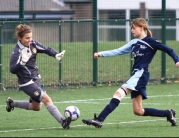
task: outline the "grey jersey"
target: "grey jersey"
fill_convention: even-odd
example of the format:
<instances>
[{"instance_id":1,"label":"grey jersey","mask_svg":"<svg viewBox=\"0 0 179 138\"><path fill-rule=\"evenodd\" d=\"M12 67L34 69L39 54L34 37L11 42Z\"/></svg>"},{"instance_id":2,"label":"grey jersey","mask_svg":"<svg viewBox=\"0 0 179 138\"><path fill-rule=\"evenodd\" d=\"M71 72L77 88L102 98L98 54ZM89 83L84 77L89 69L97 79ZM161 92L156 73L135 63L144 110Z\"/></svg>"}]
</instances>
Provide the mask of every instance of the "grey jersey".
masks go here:
<instances>
[{"instance_id":1,"label":"grey jersey","mask_svg":"<svg viewBox=\"0 0 179 138\"><path fill-rule=\"evenodd\" d=\"M25 66L24 66L20 64L21 58L21 50L25 47L18 41L15 47L12 52L10 60L10 72L17 75L18 79L18 81L19 85L24 84L32 80L37 78L39 73L38 72L38 68L36 64L36 59L37 53L44 53L50 56L55 57L55 56L58 52L53 49L54 48L47 47L38 42L34 40L32 40L31 45L30 43L29 49L32 53L32 55L29 60L26 64Z\"/></svg>"}]
</instances>

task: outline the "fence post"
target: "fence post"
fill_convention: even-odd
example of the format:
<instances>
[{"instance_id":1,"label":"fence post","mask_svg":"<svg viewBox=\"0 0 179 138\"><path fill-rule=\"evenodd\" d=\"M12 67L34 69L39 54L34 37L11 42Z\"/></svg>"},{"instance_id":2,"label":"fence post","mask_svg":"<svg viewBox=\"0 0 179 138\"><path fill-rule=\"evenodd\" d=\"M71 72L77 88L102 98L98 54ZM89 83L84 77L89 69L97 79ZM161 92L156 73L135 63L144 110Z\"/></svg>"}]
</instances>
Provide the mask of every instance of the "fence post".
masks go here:
<instances>
[{"instance_id":1,"label":"fence post","mask_svg":"<svg viewBox=\"0 0 179 138\"><path fill-rule=\"evenodd\" d=\"M166 0L162 0L162 43L166 44ZM164 52L162 52L162 60L160 61L162 61L161 65L162 63L161 70L162 70L161 75L161 83L166 83L166 53Z\"/></svg>"},{"instance_id":2,"label":"fence post","mask_svg":"<svg viewBox=\"0 0 179 138\"><path fill-rule=\"evenodd\" d=\"M97 15L97 0L93 0L93 50L92 57L94 53L98 51L98 25L97 18L98 20ZM93 57L93 86L96 86L98 81L98 66L97 59L94 59Z\"/></svg>"},{"instance_id":3,"label":"fence post","mask_svg":"<svg viewBox=\"0 0 179 138\"><path fill-rule=\"evenodd\" d=\"M1 35L1 28L2 26L0 24L0 89L1 91L3 87L2 84L2 48Z\"/></svg>"},{"instance_id":4,"label":"fence post","mask_svg":"<svg viewBox=\"0 0 179 138\"><path fill-rule=\"evenodd\" d=\"M19 19L22 21L24 21L24 0L19 0Z\"/></svg>"},{"instance_id":5,"label":"fence post","mask_svg":"<svg viewBox=\"0 0 179 138\"><path fill-rule=\"evenodd\" d=\"M59 84L61 88L62 82L62 62L60 59L59 64ZM61 49L62 45L61 34L61 24L59 21L59 52L61 52L62 48Z\"/></svg>"}]
</instances>

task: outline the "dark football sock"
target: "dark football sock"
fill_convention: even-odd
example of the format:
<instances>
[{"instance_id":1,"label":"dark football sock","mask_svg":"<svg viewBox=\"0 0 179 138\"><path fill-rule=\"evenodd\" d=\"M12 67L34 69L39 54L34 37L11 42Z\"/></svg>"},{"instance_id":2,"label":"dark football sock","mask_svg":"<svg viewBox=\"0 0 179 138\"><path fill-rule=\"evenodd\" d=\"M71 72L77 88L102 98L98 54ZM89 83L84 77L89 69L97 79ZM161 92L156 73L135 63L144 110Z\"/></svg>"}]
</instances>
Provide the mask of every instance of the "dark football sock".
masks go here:
<instances>
[{"instance_id":1,"label":"dark football sock","mask_svg":"<svg viewBox=\"0 0 179 138\"><path fill-rule=\"evenodd\" d=\"M167 110L160 110L152 108L144 108L145 111L143 116L150 116L161 117L165 117L169 116L169 111Z\"/></svg>"},{"instance_id":2,"label":"dark football sock","mask_svg":"<svg viewBox=\"0 0 179 138\"><path fill-rule=\"evenodd\" d=\"M99 119L97 120L103 122L108 115L119 105L120 101L118 99L114 98L112 98L110 102L103 110L99 115L97 119Z\"/></svg>"}]
</instances>

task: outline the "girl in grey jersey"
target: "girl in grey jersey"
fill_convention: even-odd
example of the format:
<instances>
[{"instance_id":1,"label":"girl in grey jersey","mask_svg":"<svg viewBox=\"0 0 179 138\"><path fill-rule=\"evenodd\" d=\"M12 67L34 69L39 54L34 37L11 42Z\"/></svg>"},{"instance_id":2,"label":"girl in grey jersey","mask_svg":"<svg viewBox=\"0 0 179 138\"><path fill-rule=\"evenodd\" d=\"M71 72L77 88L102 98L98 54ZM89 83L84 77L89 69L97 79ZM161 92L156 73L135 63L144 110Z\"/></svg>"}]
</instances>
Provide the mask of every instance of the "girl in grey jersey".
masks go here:
<instances>
[{"instance_id":1,"label":"girl in grey jersey","mask_svg":"<svg viewBox=\"0 0 179 138\"><path fill-rule=\"evenodd\" d=\"M38 67L36 64L36 60L37 54L42 53L47 54L47 55L57 59L57 60L61 60L65 53L65 50L60 53L54 50L53 48L47 47L38 42L34 40L32 40L32 32L31 27L27 25L19 24L16 28L16 36L18 40L18 41L12 52L10 60L10 72L16 75L18 79L18 83L21 90L30 97L30 100L24 101L13 100L12 98L8 97L6 101L7 104L6 109L9 113L10 112L15 108L13 107L29 110L39 111L42 107L41 101L44 105L45 105L49 113L61 124L64 129L69 129L71 121L71 117L64 119L63 117L56 106L54 105L52 100L48 94L43 90L42 89L40 83L40 75L38 71Z\"/></svg>"}]
</instances>

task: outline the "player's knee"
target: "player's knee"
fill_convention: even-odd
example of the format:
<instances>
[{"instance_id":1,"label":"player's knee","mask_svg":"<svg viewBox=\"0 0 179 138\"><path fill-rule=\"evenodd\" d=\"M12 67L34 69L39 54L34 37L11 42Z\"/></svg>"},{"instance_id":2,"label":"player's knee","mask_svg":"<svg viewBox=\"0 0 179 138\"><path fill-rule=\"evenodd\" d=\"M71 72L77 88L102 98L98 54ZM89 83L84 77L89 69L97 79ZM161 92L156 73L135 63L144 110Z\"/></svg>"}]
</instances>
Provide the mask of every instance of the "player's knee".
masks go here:
<instances>
[{"instance_id":1,"label":"player's knee","mask_svg":"<svg viewBox=\"0 0 179 138\"><path fill-rule=\"evenodd\" d=\"M119 99L120 101L127 95L126 91L122 88L120 88L114 93L113 98Z\"/></svg>"},{"instance_id":2,"label":"player's knee","mask_svg":"<svg viewBox=\"0 0 179 138\"><path fill-rule=\"evenodd\" d=\"M133 112L135 115L142 116L144 113L145 112L141 109L134 109Z\"/></svg>"},{"instance_id":3,"label":"player's knee","mask_svg":"<svg viewBox=\"0 0 179 138\"><path fill-rule=\"evenodd\" d=\"M31 110L36 111L41 111L39 110L43 107L42 106L41 104L31 104Z\"/></svg>"},{"instance_id":4,"label":"player's knee","mask_svg":"<svg viewBox=\"0 0 179 138\"><path fill-rule=\"evenodd\" d=\"M36 111L40 111L41 107L34 107L33 110Z\"/></svg>"},{"instance_id":5,"label":"player's knee","mask_svg":"<svg viewBox=\"0 0 179 138\"><path fill-rule=\"evenodd\" d=\"M52 104L52 99L46 94L44 94L42 98L42 101L44 104L46 106L50 104Z\"/></svg>"}]
</instances>

